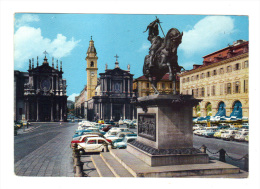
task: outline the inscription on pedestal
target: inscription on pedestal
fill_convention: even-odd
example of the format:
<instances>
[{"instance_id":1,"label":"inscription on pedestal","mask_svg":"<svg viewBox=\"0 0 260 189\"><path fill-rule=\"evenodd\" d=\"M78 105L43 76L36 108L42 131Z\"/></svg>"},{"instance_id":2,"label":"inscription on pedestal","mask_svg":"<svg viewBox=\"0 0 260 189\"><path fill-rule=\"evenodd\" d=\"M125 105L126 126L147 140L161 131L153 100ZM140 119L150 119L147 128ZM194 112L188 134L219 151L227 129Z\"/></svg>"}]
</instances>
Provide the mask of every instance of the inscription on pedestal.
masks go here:
<instances>
[{"instance_id":1,"label":"inscription on pedestal","mask_svg":"<svg viewBox=\"0 0 260 189\"><path fill-rule=\"evenodd\" d=\"M156 141L156 114L154 113L139 113L138 116L138 135L144 138L154 141Z\"/></svg>"}]
</instances>

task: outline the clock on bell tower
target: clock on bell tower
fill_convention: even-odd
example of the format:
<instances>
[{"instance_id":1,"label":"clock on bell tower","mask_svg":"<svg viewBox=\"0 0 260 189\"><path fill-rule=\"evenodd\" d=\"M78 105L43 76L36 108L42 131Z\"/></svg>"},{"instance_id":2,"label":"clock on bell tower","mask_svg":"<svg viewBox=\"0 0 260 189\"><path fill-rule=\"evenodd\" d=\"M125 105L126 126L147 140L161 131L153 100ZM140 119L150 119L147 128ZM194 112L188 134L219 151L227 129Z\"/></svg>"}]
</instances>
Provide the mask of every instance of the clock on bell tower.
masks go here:
<instances>
[{"instance_id":1,"label":"clock on bell tower","mask_svg":"<svg viewBox=\"0 0 260 189\"><path fill-rule=\"evenodd\" d=\"M98 57L96 56L97 54L96 50L94 46L94 42L92 39L92 35L90 40L88 50L86 54L87 54L86 60L87 62L86 70L87 72L87 101L95 95L95 90L97 83L97 69L98 71L97 65L97 61Z\"/></svg>"}]
</instances>

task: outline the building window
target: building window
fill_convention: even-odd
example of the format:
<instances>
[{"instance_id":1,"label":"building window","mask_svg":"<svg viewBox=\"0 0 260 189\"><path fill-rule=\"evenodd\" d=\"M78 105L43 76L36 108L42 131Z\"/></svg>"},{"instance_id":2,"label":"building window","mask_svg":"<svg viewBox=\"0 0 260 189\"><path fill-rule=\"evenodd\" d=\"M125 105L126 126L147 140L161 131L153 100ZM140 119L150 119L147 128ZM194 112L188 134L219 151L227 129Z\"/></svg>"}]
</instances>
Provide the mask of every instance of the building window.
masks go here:
<instances>
[{"instance_id":1,"label":"building window","mask_svg":"<svg viewBox=\"0 0 260 189\"><path fill-rule=\"evenodd\" d=\"M216 90L215 92L215 86L213 84L212 89L212 93L211 91L212 96L213 96L217 95L215 94Z\"/></svg>"},{"instance_id":2,"label":"building window","mask_svg":"<svg viewBox=\"0 0 260 189\"><path fill-rule=\"evenodd\" d=\"M231 83L227 83L227 94L231 94Z\"/></svg>"},{"instance_id":3,"label":"building window","mask_svg":"<svg viewBox=\"0 0 260 189\"><path fill-rule=\"evenodd\" d=\"M238 81L234 83L234 93L240 93L240 82Z\"/></svg>"},{"instance_id":4,"label":"building window","mask_svg":"<svg viewBox=\"0 0 260 189\"><path fill-rule=\"evenodd\" d=\"M149 83L146 83L147 90L148 89L150 88Z\"/></svg>"},{"instance_id":5,"label":"building window","mask_svg":"<svg viewBox=\"0 0 260 189\"><path fill-rule=\"evenodd\" d=\"M207 72L207 77L210 77L210 72Z\"/></svg>"},{"instance_id":6,"label":"building window","mask_svg":"<svg viewBox=\"0 0 260 189\"><path fill-rule=\"evenodd\" d=\"M227 66L227 73L231 72L232 70L231 66Z\"/></svg>"},{"instance_id":7,"label":"building window","mask_svg":"<svg viewBox=\"0 0 260 189\"><path fill-rule=\"evenodd\" d=\"M244 68L248 68L249 64L248 66L248 61L245 61L244 64Z\"/></svg>"},{"instance_id":8,"label":"building window","mask_svg":"<svg viewBox=\"0 0 260 189\"><path fill-rule=\"evenodd\" d=\"M192 76L191 79L191 81L194 81L194 76Z\"/></svg>"},{"instance_id":9,"label":"building window","mask_svg":"<svg viewBox=\"0 0 260 189\"><path fill-rule=\"evenodd\" d=\"M240 63L238 63L234 65L234 70L237 71L235 70L240 70Z\"/></svg>"},{"instance_id":10,"label":"building window","mask_svg":"<svg viewBox=\"0 0 260 189\"><path fill-rule=\"evenodd\" d=\"M214 76L217 75L217 70L213 70L213 74Z\"/></svg>"},{"instance_id":11,"label":"building window","mask_svg":"<svg viewBox=\"0 0 260 189\"><path fill-rule=\"evenodd\" d=\"M204 97L205 95L205 91L204 87L202 88L201 89L201 97Z\"/></svg>"},{"instance_id":12,"label":"building window","mask_svg":"<svg viewBox=\"0 0 260 189\"><path fill-rule=\"evenodd\" d=\"M201 75L201 79L205 78L205 74L203 72Z\"/></svg>"},{"instance_id":13,"label":"building window","mask_svg":"<svg viewBox=\"0 0 260 189\"><path fill-rule=\"evenodd\" d=\"M220 68L219 72L220 70L220 74L224 74L224 68Z\"/></svg>"},{"instance_id":14,"label":"building window","mask_svg":"<svg viewBox=\"0 0 260 189\"><path fill-rule=\"evenodd\" d=\"M170 83L170 88L172 88L172 83Z\"/></svg>"},{"instance_id":15,"label":"building window","mask_svg":"<svg viewBox=\"0 0 260 189\"><path fill-rule=\"evenodd\" d=\"M94 67L94 63L95 62L91 61L90 67Z\"/></svg>"},{"instance_id":16,"label":"building window","mask_svg":"<svg viewBox=\"0 0 260 189\"><path fill-rule=\"evenodd\" d=\"M248 93L248 80L244 80L244 93Z\"/></svg>"},{"instance_id":17,"label":"building window","mask_svg":"<svg viewBox=\"0 0 260 189\"><path fill-rule=\"evenodd\" d=\"M165 83L162 83L162 89L165 89Z\"/></svg>"},{"instance_id":18,"label":"building window","mask_svg":"<svg viewBox=\"0 0 260 189\"><path fill-rule=\"evenodd\" d=\"M188 77L187 77L187 81L188 83L190 78Z\"/></svg>"},{"instance_id":19,"label":"building window","mask_svg":"<svg viewBox=\"0 0 260 189\"><path fill-rule=\"evenodd\" d=\"M199 75L197 75L196 78L196 80L199 80Z\"/></svg>"},{"instance_id":20,"label":"building window","mask_svg":"<svg viewBox=\"0 0 260 189\"><path fill-rule=\"evenodd\" d=\"M182 83L185 83L185 78L183 78Z\"/></svg>"}]
</instances>

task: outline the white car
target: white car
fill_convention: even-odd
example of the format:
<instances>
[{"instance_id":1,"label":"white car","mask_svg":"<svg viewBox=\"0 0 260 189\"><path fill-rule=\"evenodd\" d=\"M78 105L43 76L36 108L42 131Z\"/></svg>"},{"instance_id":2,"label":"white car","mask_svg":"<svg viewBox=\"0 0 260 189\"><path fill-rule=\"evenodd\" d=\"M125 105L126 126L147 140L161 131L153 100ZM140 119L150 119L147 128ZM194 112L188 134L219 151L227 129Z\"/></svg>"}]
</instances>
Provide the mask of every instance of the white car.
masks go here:
<instances>
[{"instance_id":1,"label":"white car","mask_svg":"<svg viewBox=\"0 0 260 189\"><path fill-rule=\"evenodd\" d=\"M124 123L124 121L123 120L119 120L118 123L119 125L123 125Z\"/></svg>"},{"instance_id":2,"label":"white car","mask_svg":"<svg viewBox=\"0 0 260 189\"><path fill-rule=\"evenodd\" d=\"M127 147L127 143L134 141L137 139L137 136L125 136L123 140L120 142L116 142L113 144L113 148L125 149Z\"/></svg>"},{"instance_id":3,"label":"white car","mask_svg":"<svg viewBox=\"0 0 260 189\"><path fill-rule=\"evenodd\" d=\"M221 134L221 138L224 140L234 140L234 138L236 134L238 131L236 130L226 130L225 132Z\"/></svg>"},{"instance_id":4,"label":"white car","mask_svg":"<svg viewBox=\"0 0 260 189\"><path fill-rule=\"evenodd\" d=\"M107 145L109 145L109 143L106 139L99 137L90 137L92 138L87 138L86 142L84 143L79 143L78 145L78 149L82 150L80 151L89 152L102 152L106 151Z\"/></svg>"},{"instance_id":5,"label":"white car","mask_svg":"<svg viewBox=\"0 0 260 189\"><path fill-rule=\"evenodd\" d=\"M133 134L133 132L129 131L131 132L120 132L116 134L118 135L112 135L105 138L108 139L113 142L113 141L118 139L122 139L126 136L125 135L129 134Z\"/></svg>"},{"instance_id":6,"label":"white car","mask_svg":"<svg viewBox=\"0 0 260 189\"><path fill-rule=\"evenodd\" d=\"M127 128L119 128L113 127L109 130L114 131L120 132L127 131L131 131Z\"/></svg>"},{"instance_id":7,"label":"white car","mask_svg":"<svg viewBox=\"0 0 260 189\"><path fill-rule=\"evenodd\" d=\"M241 130L237 132L234 138L234 140L239 141L245 141L246 136L250 133L247 131L246 131Z\"/></svg>"}]
</instances>

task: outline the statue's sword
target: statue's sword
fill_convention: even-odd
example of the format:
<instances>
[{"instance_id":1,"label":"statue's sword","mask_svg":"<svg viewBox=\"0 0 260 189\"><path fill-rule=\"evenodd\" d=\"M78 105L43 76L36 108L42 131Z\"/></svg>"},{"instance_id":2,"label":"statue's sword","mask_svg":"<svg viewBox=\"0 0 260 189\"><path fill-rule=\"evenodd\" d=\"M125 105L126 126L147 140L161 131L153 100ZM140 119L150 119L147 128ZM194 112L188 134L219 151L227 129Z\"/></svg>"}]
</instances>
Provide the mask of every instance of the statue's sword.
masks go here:
<instances>
[{"instance_id":1,"label":"statue's sword","mask_svg":"<svg viewBox=\"0 0 260 189\"><path fill-rule=\"evenodd\" d=\"M159 25L162 32L165 38L165 35L162 28L160 24L160 21L159 21ZM156 15L156 19L160 20L158 19Z\"/></svg>"}]
</instances>

